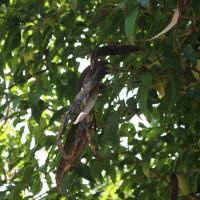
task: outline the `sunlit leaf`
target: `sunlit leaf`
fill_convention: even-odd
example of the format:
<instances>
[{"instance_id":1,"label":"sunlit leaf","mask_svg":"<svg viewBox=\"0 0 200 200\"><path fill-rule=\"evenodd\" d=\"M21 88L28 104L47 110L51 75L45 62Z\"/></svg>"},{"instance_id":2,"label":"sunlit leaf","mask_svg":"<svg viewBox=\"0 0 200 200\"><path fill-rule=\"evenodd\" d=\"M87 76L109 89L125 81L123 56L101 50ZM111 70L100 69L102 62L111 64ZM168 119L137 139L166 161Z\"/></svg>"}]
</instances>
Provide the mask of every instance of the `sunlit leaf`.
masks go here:
<instances>
[{"instance_id":1,"label":"sunlit leaf","mask_svg":"<svg viewBox=\"0 0 200 200\"><path fill-rule=\"evenodd\" d=\"M154 79L155 81L155 85L156 89L161 97L164 97L165 95L164 87L162 82L160 78L156 77L158 78Z\"/></svg>"},{"instance_id":2,"label":"sunlit leaf","mask_svg":"<svg viewBox=\"0 0 200 200\"><path fill-rule=\"evenodd\" d=\"M0 174L1 180L0 199L67 199L71 200L76 199L169 199L174 185L169 180L173 173L179 178L179 189L177 194L179 199L198 199L199 167L200 94L199 79L199 1L194 0L166 1L132 0L110 1L79 1L75 0L65 1L49 1L31 0L11 1L1 0L0 5L0 126ZM62 180L62 194L56 188L56 174L61 158L57 144L57 137L64 114L71 105L80 104L73 101L77 94L77 85L80 72L89 64L92 51L96 50L97 61L106 61L110 63L105 77L99 84L99 92L98 99L87 105L85 113L89 113L93 105L95 119L87 138L97 155L93 153L89 144L84 150L81 156L71 163L71 168L64 173ZM63 148L69 130L76 118L84 108L78 105L70 118L61 140ZM64 147L76 150L81 144L84 134L77 136L76 130ZM167 33L165 39L146 42L145 38L159 32L155 38ZM126 49L119 46L128 44L135 44L135 51L125 54ZM98 49L102 46L106 47L102 56ZM160 25L167 22L166 28L162 31ZM96 69L96 65L91 67L91 75ZM62 165L71 161L66 159ZM78 125L82 123L79 116ZM171 31L175 26L175 32Z\"/></svg>"},{"instance_id":3,"label":"sunlit leaf","mask_svg":"<svg viewBox=\"0 0 200 200\"><path fill-rule=\"evenodd\" d=\"M33 54L32 49L28 48L27 48L24 53L24 61L26 65L28 62L28 61L32 60L33 56Z\"/></svg>"},{"instance_id":4,"label":"sunlit leaf","mask_svg":"<svg viewBox=\"0 0 200 200\"><path fill-rule=\"evenodd\" d=\"M182 193L186 195L189 194L190 190L189 191L189 186L187 180L187 178L183 175L181 175L177 174L178 182L179 187Z\"/></svg>"},{"instance_id":5,"label":"sunlit leaf","mask_svg":"<svg viewBox=\"0 0 200 200\"><path fill-rule=\"evenodd\" d=\"M198 81L200 82L200 60L197 60L197 62L195 70L192 70L192 72L194 76L197 80Z\"/></svg>"}]
</instances>

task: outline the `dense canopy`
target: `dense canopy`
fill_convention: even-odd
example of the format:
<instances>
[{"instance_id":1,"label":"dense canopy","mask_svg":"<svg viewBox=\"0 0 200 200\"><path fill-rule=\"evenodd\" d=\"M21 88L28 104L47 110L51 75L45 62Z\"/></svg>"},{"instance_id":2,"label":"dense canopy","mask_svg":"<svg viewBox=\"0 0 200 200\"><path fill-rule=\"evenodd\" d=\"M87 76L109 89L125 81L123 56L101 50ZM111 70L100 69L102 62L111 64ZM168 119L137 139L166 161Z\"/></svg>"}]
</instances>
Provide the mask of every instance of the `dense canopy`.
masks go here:
<instances>
[{"instance_id":1,"label":"dense canopy","mask_svg":"<svg viewBox=\"0 0 200 200\"><path fill-rule=\"evenodd\" d=\"M0 138L0 175L1 179L0 194L0 199L18 200L25 199L101 199L128 199L188 199L195 200L200 197L200 1L194 0L97 0L71 0L67 1L59 0L0 0ZM56 188L56 174L61 158L56 141L63 115L75 100L77 83L80 75L80 64L86 68L90 58L91 52L100 47L130 45L139 47L141 51L120 55L105 55L98 58L109 62L109 72L100 83L98 98L94 106L94 111L96 118L96 129L90 136L91 140L82 153L76 160L73 167L66 171L62 179L62 194ZM70 127L67 126L63 139L63 145Z\"/></svg>"}]
</instances>

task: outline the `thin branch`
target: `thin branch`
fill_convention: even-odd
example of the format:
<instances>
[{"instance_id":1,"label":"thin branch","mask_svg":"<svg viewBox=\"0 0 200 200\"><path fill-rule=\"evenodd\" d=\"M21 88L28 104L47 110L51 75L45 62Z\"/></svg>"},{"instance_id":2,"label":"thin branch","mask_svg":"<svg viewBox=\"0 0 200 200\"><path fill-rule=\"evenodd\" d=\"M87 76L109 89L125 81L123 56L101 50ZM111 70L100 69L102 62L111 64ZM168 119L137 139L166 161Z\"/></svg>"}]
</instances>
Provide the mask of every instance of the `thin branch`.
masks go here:
<instances>
[{"instance_id":1,"label":"thin branch","mask_svg":"<svg viewBox=\"0 0 200 200\"><path fill-rule=\"evenodd\" d=\"M181 37L183 38L180 43L183 44L193 33L198 32L200 31L200 29L198 27L192 26L194 27L190 27L192 28L188 31L184 33L183 33Z\"/></svg>"},{"instance_id":2,"label":"thin branch","mask_svg":"<svg viewBox=\"0 0 200 200\"><path fill-rule=\"evenodd\" d=\"M194 21L200 21L200 19L196 17L188 16L181 15L180 18L182 19Z\"/></svg>"},{"instance_id":3,"label":"thin branch","mask_svg":"<svg viewBox=\"0 0 200 200\"><path fill-rule=\"evenodd\" d=\"M12 85L7 88L6 89L10 90L11 88L17 85L23 83L28 81L26 80L30 80L29 79L40 75L47 71L47 67L46 69L39 71L32 75L28 75L27 77L23 78L16 83Z\"/></svg>"}]
</instances>

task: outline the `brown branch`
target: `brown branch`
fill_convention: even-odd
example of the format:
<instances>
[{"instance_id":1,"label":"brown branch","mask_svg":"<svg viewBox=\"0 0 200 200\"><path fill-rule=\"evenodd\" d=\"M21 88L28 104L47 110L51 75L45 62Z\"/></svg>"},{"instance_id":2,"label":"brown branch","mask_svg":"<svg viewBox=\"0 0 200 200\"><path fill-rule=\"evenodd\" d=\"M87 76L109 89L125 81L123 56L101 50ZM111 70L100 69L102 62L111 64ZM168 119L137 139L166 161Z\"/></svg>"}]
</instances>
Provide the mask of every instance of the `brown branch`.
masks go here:
<instances>
[{"instance_id":1,"label":"brown branch","mask_svg":"<svg viewBox=\"0 0 200 200\"><path fill-rule=\"evenodd\" d=\"M171 175L170 180L171 188L172 186L171 193L171 200L177 200L178 198L178 179L175 173L174 173L172 174Z\"/></svg>"},{"instance_id":2,"label":"brown branch","mask_svg":"<svg viewBox=\"0 0 200 200\"><path fill-rule=\"evenodd\" d=\"M189 16L181 15L180 18L181 19L195 21L200 21L200 18Z\"/></svg>"},{"instance_id":3,"label":"brown branch","mask_svg":"<svg viewBox=\"0 0 200 200\"><path fill-rule=\"evenodd\" d=\"M192 26L194 27L190 27L192 28L188 31L184 33L183 33L181 37L183 38L180 43L183 44L192 34L196 32L200 32L200 28L199 28L195 26Z\"/></svg>"},{"instance_id":4,"label":"brown branch","mask_svg":"<svg viewBox=\"0 0 200 200\"><path fill-rule=\"evenodd\" d=\"M106 66L107 62L103 61L99 62L95 63L93 71L91 65L83 71L79 79L77 91L77 95L73 103L65 114L64 118L60 126L60 129L57 136L57 144L58 148L61 158L60 164L57 171L56 181L59 192L62 193L61 187L61 183L63 175L66 171L73 167L75 161L80 155L83 151L86 146L88 141L88 137L87 132L89 129L91 132L94 126L95 118L92 110L86 118L84 118L82 122L77 125L73 124L67 137L64 147L62 145L62 137L70 119L72 115L82 102L84 106L84 100L88 100L91 94L95 87L98 87L100 80L106 75L106 71L107 67ZM77 128L78 128L76 137L75 137L74 141L72 140L74 135ZM88 128L84 128L83 124ZM90 147L94 150L93 146ZM69 155L69 150L71 151Z\"/></svg>"},{"instance_id":5,"label":"brown branch","mask_svg":"<svg viewBox=\"0 0 200 200\"><path fill-rule=\"evenodd\" d=\"M25 82L31 78L36 77L42 74L47 71L47 67L46 69L39 71L32 75L28 75L27 77L23 78L16 83L12 85L7 88L6 89L10 90L11 88L17 85Z\"/></svg>"}]
</instances>

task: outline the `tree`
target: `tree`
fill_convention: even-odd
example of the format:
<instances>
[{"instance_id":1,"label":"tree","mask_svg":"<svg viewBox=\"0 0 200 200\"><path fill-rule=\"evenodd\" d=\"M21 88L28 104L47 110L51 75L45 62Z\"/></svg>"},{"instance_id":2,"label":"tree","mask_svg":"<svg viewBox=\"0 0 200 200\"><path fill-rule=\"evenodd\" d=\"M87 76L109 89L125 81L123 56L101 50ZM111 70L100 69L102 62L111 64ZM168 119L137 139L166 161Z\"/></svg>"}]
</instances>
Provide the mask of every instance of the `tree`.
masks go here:
<instances>
[{"instance_id":1,"label":"tree","mask_svg":"<svg viewBox=\"0 0 200 200\"><path fill-rule=\"evenodd\" d=\"M193 0L189 1L185 0L176 1L170 0L140 0L108 1L102 0L66 1L12 0L8 1L2 0L0 4L0 78L0 93L1 97L0 106L1 125L0 144L1 160L0 170L1 182L0 199L57 199L65 197L69 199L178 199L198 199L200 192L199 160L200 156L200 84L199 26L200 20L200 2ZM100 94L95 105L97 129L91 136L91 145L87 145L82 154L76 161L76 166L66 172L62 180L63 194L61 195L56 188L55 175L59 165L60 157L56 143L56 138L63 115L74 100L78 78L80 74L78 70L80 58L89 59L90 52L100 46L109 45L118 43L140 46L143 51L116 56L103 57L99 59L108 61L111 65L109 75L104 78L100 85ZM141 121L136 128L133 122L134 116L140 117L145 116L150 126ZM126 92L127 98L120 98L121 90ZM92 145L96 150L97 158L91 149ZM160 33L158 38L147 40ZM166 33L161 33L164 28Z\"/></svg>"}]
</instances>

